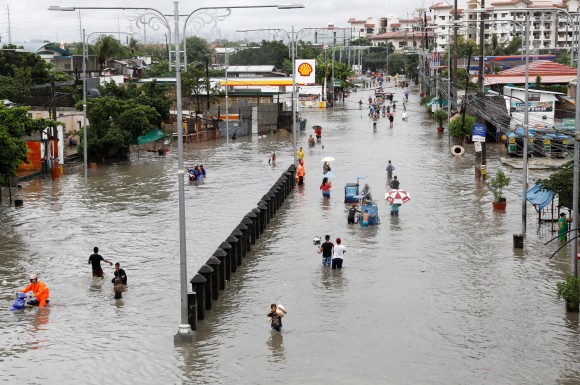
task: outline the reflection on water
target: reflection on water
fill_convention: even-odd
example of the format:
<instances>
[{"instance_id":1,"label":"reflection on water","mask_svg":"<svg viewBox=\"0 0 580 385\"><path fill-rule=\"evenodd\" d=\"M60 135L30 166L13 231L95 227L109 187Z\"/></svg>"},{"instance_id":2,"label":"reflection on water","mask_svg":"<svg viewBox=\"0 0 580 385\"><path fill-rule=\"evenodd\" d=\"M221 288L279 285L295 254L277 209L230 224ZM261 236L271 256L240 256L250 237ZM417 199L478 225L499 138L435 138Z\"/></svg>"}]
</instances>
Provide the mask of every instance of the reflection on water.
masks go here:
<instances>
[{"instance_id":1,"label":"reflection on water","mask_svg":"<svg viewBox=\"0 0 580 385\"><path fill-rule=\"evenodd\" d=\"M285 360L285 353L283 337L283 332L277 332L272 330L270 333L270 337L268 340L267 345L271 352L271 362L276 363L283 363Z\"/></svg>"},{"instance_id":2,"label":"reflection on water","mask_svg":"<svg viewBox=\"0 0 580 385\"><path fill-rule=\"evenodd\" d=\"M26 182L20 192L26 205L20 210L0 205L0 283L0 298L6 310L30 272L38 272L51 290L51 307L0 315L0 362L11 384L24 373L42 383L70 383L71 376L88 384L99 384L111 377L119 384L197 383L202 384L255 383L346 384L555 383L580 384L577 314L566 314L555 293L555 283L569 274L569 246L548 260L555 246L543 244L552 233L537 227L534 210L528 209L528 230L524 251L512 249L512 235L521 229L519 172L507 169L513 181L505 192L509 203L506 213L493 212L488 189L474 181L474 152L469 145L463 158L449 155L447 136L438 136L414 93L408 106L409 122L388 129L382 117L374 133L371 120L357 108L358 97L368 98L369 91L361 91L350 109L338 105L335 109L304 111L309 126L322 124L324 145L305 146L311 128L299 134L299 145L304 146L307 172L304 185L294 191L262 237L199 327L193 345L173 347L173 337L179 323L179 239L175 148L166 158L148 154L124 163L101 165L85 179L82 174L65 175L57 181L41 180ZM266 137L240 138L235 142L185 144L185 165L203 164L208 176L200 183L185 183L188 277L192 276L293 160L291 135L280 133ZM377 201L381 223L367 228L346 224L348 205L343 202L343 185L364 174ZM105 279L93 279L86 259L95 245L106 259L120 262L131 278L131 291L114 301L110 280L113 269L104 265ZM321 267L321 256L312 244L313 236L341 237L347 249L342 271ZM391 158L403 188L410 192L413 200L400 207L400 217L391 217L383 196L388 190L385 167ZM270 303L283 303L289 309L282 334L273 334L263 318ZM323 200L319 189L321 158L334 156L332 198ZM501 145L488 144L488 170L500 168L499 157L506 151ZM272 149L277 151L277 165L267 164Z\"/></svg>"}]
</instances>

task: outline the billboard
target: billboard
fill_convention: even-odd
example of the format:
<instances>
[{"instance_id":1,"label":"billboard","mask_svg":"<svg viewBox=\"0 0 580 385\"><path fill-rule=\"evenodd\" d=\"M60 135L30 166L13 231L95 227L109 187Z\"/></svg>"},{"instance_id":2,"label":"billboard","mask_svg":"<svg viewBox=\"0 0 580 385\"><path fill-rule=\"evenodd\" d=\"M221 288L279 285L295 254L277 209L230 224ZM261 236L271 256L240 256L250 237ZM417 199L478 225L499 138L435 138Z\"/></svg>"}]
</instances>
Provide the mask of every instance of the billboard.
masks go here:
<instances>
[{"instance_id":1,"label":"billboard","mask_svg":"<svg viewBox=\"0 0 580 385\"><path fill-rule=\"evenodd\" d=\"M528 101L528 112L553 112L554 101ZM511 101L510 112L525 112L525 103L518 101Z\"/></svg>"}]
</instances>

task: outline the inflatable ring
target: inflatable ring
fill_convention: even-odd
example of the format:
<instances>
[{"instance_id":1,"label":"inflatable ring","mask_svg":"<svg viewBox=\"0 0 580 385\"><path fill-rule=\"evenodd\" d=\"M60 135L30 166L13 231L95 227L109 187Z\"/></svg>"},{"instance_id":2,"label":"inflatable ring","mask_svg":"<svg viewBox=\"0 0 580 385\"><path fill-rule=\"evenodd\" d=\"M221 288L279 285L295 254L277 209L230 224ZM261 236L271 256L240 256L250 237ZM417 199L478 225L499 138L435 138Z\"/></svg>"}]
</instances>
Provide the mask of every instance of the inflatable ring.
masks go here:
<instances>
[{"instance_id":1,"label":"inflatable ring","mask_svg":"<svg viewBox=\"0 0 580 385\"><path fill-rule=\"evenodd\" d=\"M452 155L457 156L461 156L464 154L465 150L462 146L458 145L454 145L453 147L452 145L451 151Z\"/></svg>"}]
</instances>

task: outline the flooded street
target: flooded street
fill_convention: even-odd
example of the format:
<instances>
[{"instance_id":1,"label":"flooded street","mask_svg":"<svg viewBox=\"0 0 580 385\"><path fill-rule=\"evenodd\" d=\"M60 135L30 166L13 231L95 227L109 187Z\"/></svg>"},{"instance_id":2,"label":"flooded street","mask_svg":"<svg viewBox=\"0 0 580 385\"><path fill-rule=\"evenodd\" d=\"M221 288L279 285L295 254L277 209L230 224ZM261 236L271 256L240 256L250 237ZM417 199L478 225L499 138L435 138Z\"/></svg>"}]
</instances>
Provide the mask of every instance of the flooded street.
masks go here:
<instances>
[{"instance_id":1,"label":"flooded street","mask_svg":"<svg viewBox=\"0 0 580 385\"><path fill-rule=\"evenodd\" d=\"M87 180L82 173L62 176L58 181L37 180L23 184L24 208L0 206L0 281L8 281L0 287L0 382L10 384L105 384L267 384L580 384L580 347L578 315L566 313L563 301L557 301L555 285L570 272L568 247L549 260L557 244L542 245L554 234L538 226L533 206L528 206L528 231L523 252L512 249L512 235L521 230L521 171L507 169L512 181L506 192L508 204L506 213L492 212L491 195L482 183L474 181L474 145L467 145L464 157L454 159L449 153L447 132L441 137L418 103L417 89L410 93L409 122L401 122L402 90L393 88L398 105L393 129L383 117L374 131L365 106L370 90L355 93L333 110L304 110L308 129L298 137L305 152L305 185L295 188L204 321L199 322L194 345L174 347L173 341L180 319L176 148L164 158L149 154L124 163L91 169ZM185 185L188 277L193 275L292 162L291 134L279 133L267 137L185 145L185 165L202 163L209 174L202 185ZM346 223L348 205L343 203L345 182L356 182L356 176L365 176L379 207L380 225L364 228ZM36 271L51 290L50 307L13 313L8 310L16 291L26 286L29 273ZM105 280L93 280L87 260L95 245L106 259L121 263L128 276L128 290L119 301L113 299L111 279L114 269L104 264ZM311 239L327 234L341 238L347 249L342 272L324 268ZM401 207L399 217L391 217L383 196L388 189L385 166L392 159L402 188L410 192L412 200ZM331 199L324 201L319 190L323 156L334 156ZM281 334L271 332L266 317L271 303L282 303L288 311ZM502 144L488 144L488 169L493 174L501 166ZM322 125L322 144L307 149L307 139L312 125ZM277 166L268 165L269 153L275 149L278 155ZM532 170L531 179L545 175ZM365 102L361 111L358 106L359 97Z\"/></svg>"}]
</instances>

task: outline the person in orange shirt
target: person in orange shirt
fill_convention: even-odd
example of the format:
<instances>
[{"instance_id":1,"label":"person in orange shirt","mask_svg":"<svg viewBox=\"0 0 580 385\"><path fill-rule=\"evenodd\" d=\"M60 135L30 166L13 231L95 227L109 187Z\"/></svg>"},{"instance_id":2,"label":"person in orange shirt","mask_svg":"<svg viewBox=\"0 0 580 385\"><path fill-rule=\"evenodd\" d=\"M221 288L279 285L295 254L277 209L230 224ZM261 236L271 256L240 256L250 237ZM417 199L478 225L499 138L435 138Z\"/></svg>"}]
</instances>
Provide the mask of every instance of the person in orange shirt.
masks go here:
<instances>
[{"instance_id":1,"label":"person in orange shirt","mask_svg":"<svg viewBox=\"0 0 580 385\"><path fill-rule=\"evenodd\" d=\"M298 185L302 185L304 182L304 178L305 172L304 167L304 163L302 160L299 165L296 173Z\"/></svg>"},{"instance_id":2,"label":"person in orange shirt","mask_svg":"<svg viewBox=\"0 0 580 385\"><path fill-rule=\"evenodd\" d=\"M23 293L26 293L32 291L38 302L38 306L45 307L48 301L49 295L49 289L44 282L38 280L37 274L30 274L30 284L20 291Z\"/></svg>"}]
</instances>

